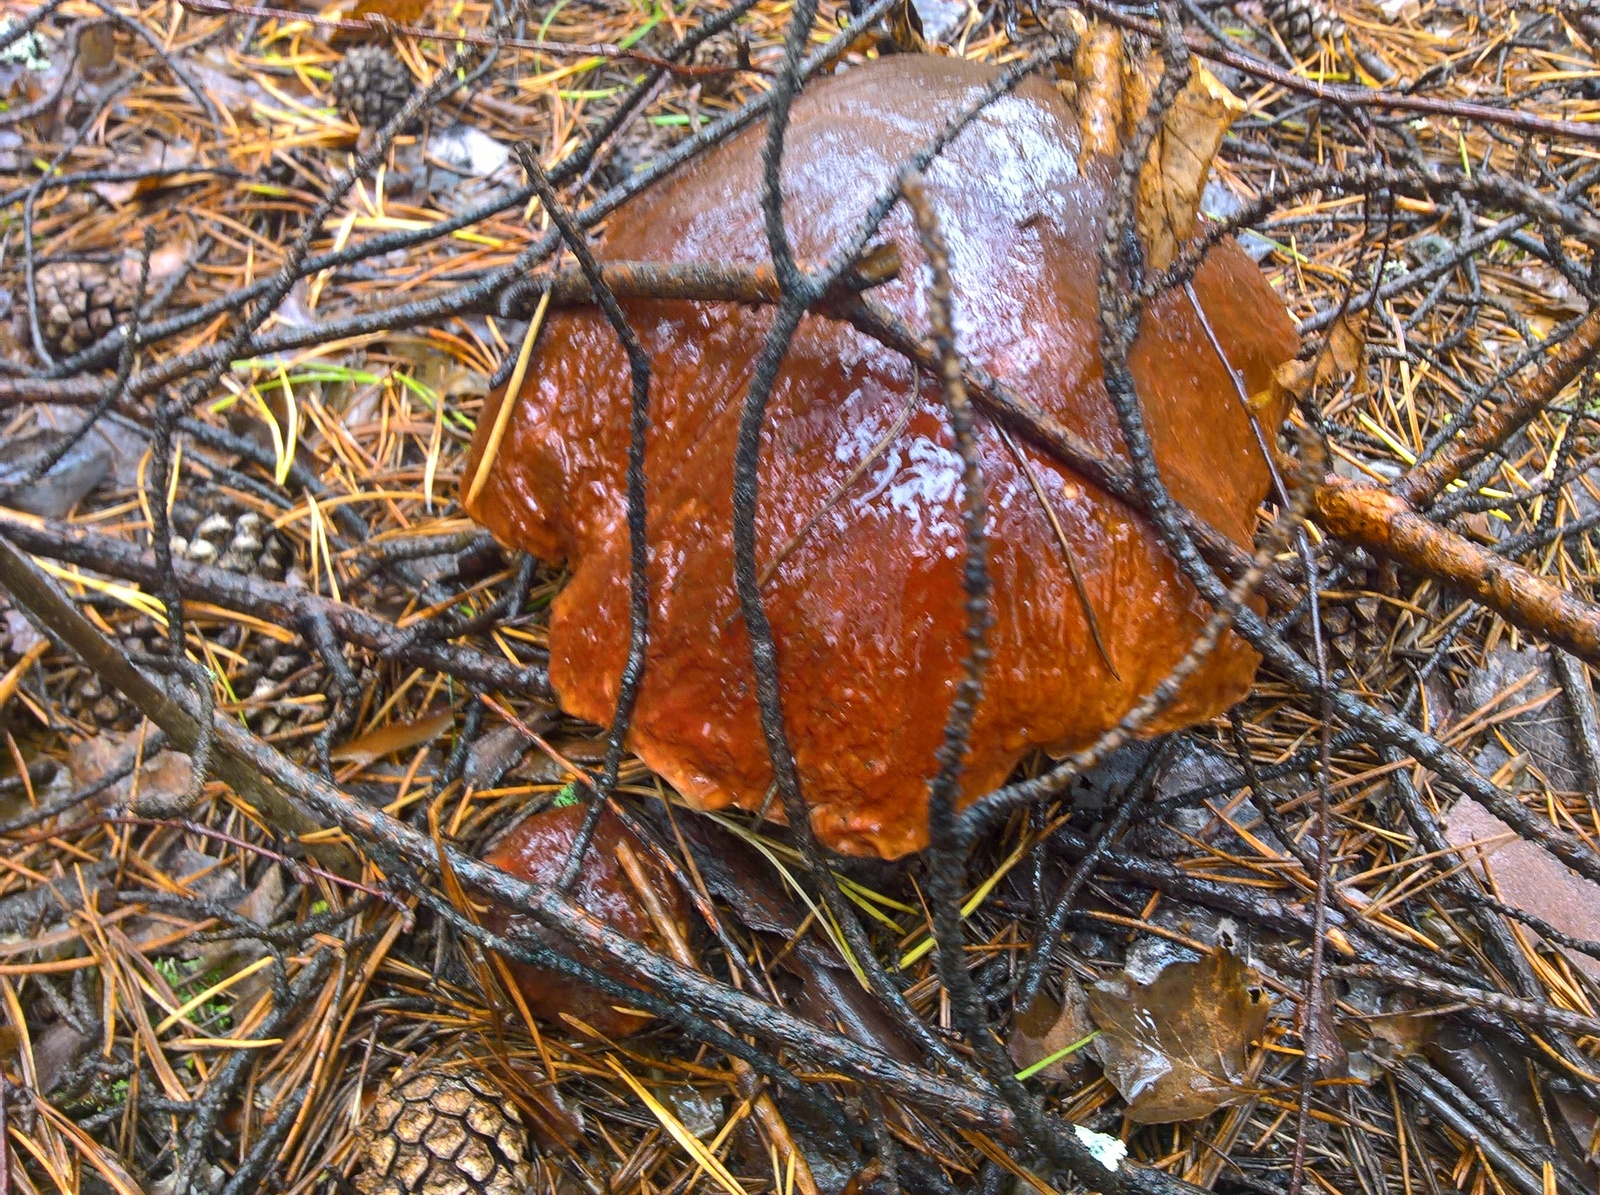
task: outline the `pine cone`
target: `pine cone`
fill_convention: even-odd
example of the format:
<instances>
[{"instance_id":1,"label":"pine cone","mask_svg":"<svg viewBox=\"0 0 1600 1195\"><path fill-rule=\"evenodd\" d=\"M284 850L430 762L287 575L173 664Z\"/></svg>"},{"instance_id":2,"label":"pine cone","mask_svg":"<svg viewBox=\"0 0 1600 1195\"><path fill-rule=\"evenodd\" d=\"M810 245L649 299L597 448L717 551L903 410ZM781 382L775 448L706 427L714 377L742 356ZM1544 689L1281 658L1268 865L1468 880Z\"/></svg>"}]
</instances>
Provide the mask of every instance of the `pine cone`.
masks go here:
<instances>
[{"instance_id":1,"label":"pine cone","mask_svg":"<svg viewBox=\"0 0 1600 1195\"><path fill-rule=\"evenodd\" d=\"M480 1070L456 1065L400 1075L382 1087L358 1132L361 1166L352 1183L360 1195L524 1195L532 1181L526 1132L517 1109Z\"/></svg>"},{"instance_id":2,"label":"pine cone","mask_svg":"<svg viewBox=\"0 0 1600 1195\"><path fill-rule=\"evenodd\" d=\"M133 293L116 272L98 264L81 262L64 262L45 266L36 273L36 285L41 332L51 356L71 356L101 338L130 316L133 303Z\"/></svg>"},{"instance_id":3,"label":"pine cone","mask_svg":"<svg viewBox=\"0 0 1600 1195\"><path fill-rule=\"evenodd\" d=\"M738 86L742 77L739 70L749 70L751 50L748 37L743 30L730 29L714 35L698 47L694 61L698 64L740 69L728 69L725 73L696 77L704 97L726 97Z\"/></svg>"},{"instance_id":4,"label":"pine cone","mask_svg":"<svg viewBox=\"0 0 1600 1195\"><path fill-rule=\"evenodd\" d=\"M173 551L176 556L236 573L260 575L275 581L282 580L293 551L279 533L268 526L260 514L252 510L242 510L211 490L174 502L170 517L173 530Z\"/></svg>"},{"instance_id":5,"label":"pine cone","mask_svg":"<svg viewBox=\"0 0 1600 1195\"><path fill-rule=\"evenodd\" d=\"M1305 58L1330 39L1337 46L1342 42L1347 30L1345 23L1318 0L1264 0L1265 15L1276 29L1291 52L1298 58Z\"/></svg>"},{"instance_id":6,"label":"pine cone","mask_svg":"<svg viewBox=\"0 0 1600 1195\"><path fill-rule=\"evenodd\" d=\"M388 122L406 103L414 89L413 77L402 61L385 46L364 43L349 50L333 70L331 89L338 107L365 129L376 130Z\"/></svg>"},{"instance_id":7,"label":"pine cone","mask_svg":"<svg viewBox=\"0 0 1600 1195\"><path fill-rule=\"evenodd\" d=\"M657 125L641 114L633 117L620 133L615 134L603 151L604 156L595 172L595 177L602 187L609 189L627 182L636 173L650 166L674 146L681 131L675 127Z\"/></svg>"}]
</instances>

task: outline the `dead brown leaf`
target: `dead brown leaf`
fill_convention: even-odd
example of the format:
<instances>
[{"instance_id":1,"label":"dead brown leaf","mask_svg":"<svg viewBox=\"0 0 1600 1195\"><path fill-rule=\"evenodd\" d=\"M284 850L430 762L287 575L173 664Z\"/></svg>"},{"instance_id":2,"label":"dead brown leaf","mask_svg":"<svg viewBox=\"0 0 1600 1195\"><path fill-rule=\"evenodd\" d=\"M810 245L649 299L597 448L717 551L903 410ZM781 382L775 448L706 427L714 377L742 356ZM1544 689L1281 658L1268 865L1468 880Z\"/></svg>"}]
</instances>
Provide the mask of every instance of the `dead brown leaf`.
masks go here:
<instances>
[{"instance_id":1,"label":"dead brown leaf","mask_svg":"<svg viewBox=\"0 0 1600 1195\"><path fill-rule=\"evenodd\" d=\"M1365 315L1347 313L1339 317L1329 331L1324 349L1309 359L1289 361L1280 366L1274 376L1272 388L1252 397L1251 406L1272 407L1285 397L1297 401L1306 398L1316 386L1337 382L1356 372L1361 366L1365 345Z\"/></svg>"},{"instance_id":2,"label":"dead brown leaf","mask_svg":"<svg viewBox=\"0 0 1600 1195\"><path fill-rule=\"evenodd\" d=\"M430 742L446 731L453 723L454 715L448 710L410 721L392 722L358 737L330 752L330 759L335 762L353 762L367 766L389 755L414 748Z\"/></svg>"},{"instance_id":3,"label":"dead brown leaf","mask_svg":"<svg viewBox=\"0 0 1600 1195\"><path fill-rule=\"evenodd\" d=\"M189 756L165 749L145 757L140 742L148 737L136 729L125 735L106 732L74 744L69 748L67 764L75 788L80 790L105 783L96 803L106 807L130 805L136 815L152 817L171 817L186 811L192 791L192 772ZM140 763L136 778L131 772L115 782L106 783L108 777L130 767L137 758Z\"/></svg>"},{"instance_id":4,"label":"dead brown leaf","mask_svg":"<svg viewBox=\"0 0 1600 1195\"><path fill-rule=\"evenodd\" d=\"M1027 1011L1017 1016L1008 1048L1012 1059L1020 1072L1090 1036L1096 1027L1090 1015L1088 998L1081 983L1069 974L1065 979L1061 1003L1041 991ZM1078 1051L1052 1062L1034 1073L1038 1079L1053 1082L1080 1082L1091 1068L1092 1062L1086 1051Z\"/></svg>"},{"instance_id":5,"label":"dead brown leaf","mask_svg":"<svg viewBox=\"0 0 1600 1195\"><path fill-rule=\"evenodd\" d=\"M137 785L130 793L131 809L139 816L162 818L178 816L187 811L193 792L193 771L189 755L164 749L141 767L137 775Z\"/></svg>"},{"instance_id":6,"label":"dead brown leaf","mask_svg":"<svg viewBox=\"0 0 1600 1195\"><path fill-rule=\"evenodd\" d=\"M1497 895L1508 903L1533 914L1577 939L1600 940L1600 886L1579 876L1546 849L1517 835L1511 828L1471 798L1462 798L1449 812L1444 826L1447 839L1475 864L1474 869L1491 877ZM1566 958L1592 978L1600 979L1600 961L1574 951L1563 951ZM1539 936L1530 928L1520 930L1536 940Z\"/></svg>"},{"instance_id":7,"label":"dead brown leaf","mask_svg":"<svg viewBox=\"0 0 1600 1195\"><path fill-rule=\"evenodd\" d=\"M1125 55L1121 63L1122 87L1122 105L1119 117L1119 147L1133 136L1140 122L1144 118L1161 75L1160 59L1150 54L1139 61Z\"/></svg>"},{"instance_id":8,"label":"dead brown leaf","mask_svg":"<svg viewBox=\"0 0 1600 1195\"><path fill-rule=\"evenodd\" d=\"M195 243L187 237L179 237L162 244L151 253L148 265L147 288L151 291L157 290L181 271L195 250ZM128 249L118 263L118 274L122 282L131 290L137 286L141 268L140 254Z\"/></svg>"},{"instance_id":9,"label":"dead brown leaf","mask_svg":"<svg viewBox=\"0 0 1600 1195\"><path fill-rule=\"evenodd\" d=\"M1128 1102L1128 1118L1139 1123L1167 1123L1200 1118L1221 1107L1238 1102L1245 1094L1238 1086L1244 1076L1251 1042L1260 1038L1266 1027L1269 1001L1254 972L1232 953L1219 947L1195 962L1169 962L1149 984L1142 984L1126 973L1095 985L1087 991L1090 1014L1102 1033L1093 1045L1108 1078Z\"/></svg>"},{"instance_id":10,"label":"dead brown leaf","mask_svg":"<svg viewBox=\"0 0 1600 1195\"><path fill-rule=\"evenodd\" d=\"M1139 181L1138 225L1145 244L1148 265L1155 270L1164 270L1176 256L1178 245L1192 233L1209 170L1222 139L1235 118L1244 111L1245 105L1204 67L1196 61L1189 80L1166 115Z\"/></svg>"},{"instance_id":11,"label":"dead brown leaf","mask_svg":"<svg viewBox=\"0 0 1600 1195\"><path fill-rule=\"evenodd\" d=\"M1390 1058L1410 1057L1422 1053L1435 1037L1439 1018L1409 1012L1375 1015L1365 1023L1373 1043L1383 1043L1384 1056Z\"/></svg>"}]
</instances>

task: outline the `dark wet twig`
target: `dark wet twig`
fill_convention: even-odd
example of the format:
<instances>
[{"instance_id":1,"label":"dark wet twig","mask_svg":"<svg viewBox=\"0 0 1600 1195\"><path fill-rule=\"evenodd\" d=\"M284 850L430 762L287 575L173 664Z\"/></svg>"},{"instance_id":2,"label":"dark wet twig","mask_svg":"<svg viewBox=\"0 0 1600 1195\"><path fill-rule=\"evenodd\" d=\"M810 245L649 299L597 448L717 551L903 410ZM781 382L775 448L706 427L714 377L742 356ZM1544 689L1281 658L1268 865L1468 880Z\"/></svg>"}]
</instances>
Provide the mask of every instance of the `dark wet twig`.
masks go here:
<instances>
[{"instance_id":1,"label":"dark wet twig","mask_svg":"<svg viewBox=\"0 0 1600 1195\"><path fill-rule=\"evenodd\" d=\"M650 599L645 464L646 439L649 430L650 360L609 286L583 235L559 199L533 151L525 144L518 146L518 157L545 209L584 272L588 284L628 358L630 377L629 443L626 476L626 513L629 549L629 642L612 723L608 731L606 754L601 776L583 825L575 837L558 886L565 891L576 878L604 806L616 784L626 737L644 675L649 629Z\"/></svg>"}]
</instances>

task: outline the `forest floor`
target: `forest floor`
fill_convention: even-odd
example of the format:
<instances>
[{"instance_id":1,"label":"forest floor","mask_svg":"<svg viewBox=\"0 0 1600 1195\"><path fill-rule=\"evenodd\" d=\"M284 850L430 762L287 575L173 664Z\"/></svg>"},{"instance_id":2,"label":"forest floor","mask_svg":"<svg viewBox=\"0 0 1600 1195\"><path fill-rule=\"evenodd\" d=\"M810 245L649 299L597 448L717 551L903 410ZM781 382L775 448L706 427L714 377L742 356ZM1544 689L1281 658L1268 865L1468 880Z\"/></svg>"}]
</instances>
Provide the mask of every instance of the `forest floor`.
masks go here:
<instances>
[{"instance_id":1,"label":"forest floor","mask_svg":"<svg viewBox=\"0 0 1600 1195\"><path fill-rule=\"evenodd\" d=\"M497 546L463 510L468 443L528 335L532 300L506 287L557 258L516 151L525 145L588 229L693 133L756 118L779 80L794 0L360 1L340 12L162 0L0 0L0 550L0 644L0 1192L383 1191L791 1192L1174 1190L1504 1195L1596 1190L1600 1116L1600 744L1590 667L1600 662L1600 424L1586 355L1549 386L1565 345L1592 355L1600 284L1600 21L1581 4L1495 0L1201 0L1174 10L1200 56L1242 102L1200 206L1232 227L1294 317L1315 370L1290 420L1351 486L1408 492L1420 548L1335 526L1325 485L1305 529L1277 542L1262 606L1281 650L1232 714L1068 772L1035 751L1013 777L1060 780L978 839L955 878L920 853L894 864L822 857L750 813L700 819L637 757L622 756L613 795L700 903L686 941L664 944L659 916L634 935L677 962L654 978L546 909L542 942L653 991L660 1015L633 1037L529 1007L484 939L491 901L461 868L530 811L571 806L604 779L608 730L561 714L548 702L549 611L568 574ZM1006 66L1041 52L1071 23L1068 4L1011 10L975 0L852 8L825 0L805 43L823 72L918 48ZM462 1114L402 1079L431 1071L472 1080L510 1125L481 1186L448 1134L409 1178L391 1091L430 1127ZM966 993L948 987L929 912L951 881L960 892ZM1416 468L1530 394L1539 400L1431 489ZM1025 1008L1016 996L1042 943L1044 988ZM1093 3L1136 31L1159 9ZM181 595L181 657L168 634Z\"/></svg>"}]
</instances>

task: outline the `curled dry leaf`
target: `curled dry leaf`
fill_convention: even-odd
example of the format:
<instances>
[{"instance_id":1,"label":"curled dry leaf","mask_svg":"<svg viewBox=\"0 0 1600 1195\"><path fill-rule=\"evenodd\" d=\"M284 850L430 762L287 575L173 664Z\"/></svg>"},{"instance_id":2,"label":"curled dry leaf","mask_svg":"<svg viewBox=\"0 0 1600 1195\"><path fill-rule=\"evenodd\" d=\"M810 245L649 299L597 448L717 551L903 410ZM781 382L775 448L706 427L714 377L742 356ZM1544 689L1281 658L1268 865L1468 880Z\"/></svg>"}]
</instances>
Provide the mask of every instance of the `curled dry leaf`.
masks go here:
<instances>
[{"instance_id":1,"label":"curled dry leaf","mask_svg":"<svg viewBox=\"0 0 1600 1195\"><path fill-rule=\"evenodd\" d=\"M912 0L904 0L891 11L888 27L889 37L896 47L905 52L918 53L928 52L929 47L919 10Z\"/></svg>"},{"instance_id":2,"label":"curled dry leaf","mask_svg":"<svg viewBox=\"0 0 1600 1195\"><path fill-rule=\"evenodd\" d=\"M1179 245L1192 234L1210 167L1227 129L1246 106L1197 61L1189 79L1165 117L1140 176L1138 191L1138 219L1149 269L1164 270L1176 256Z\"/></svg>"},{"instance_id":3,"label":"curled dry leaf","mask_svg":"<svg viewBox=\"0 0 1600 1195\"><path fill-rule=\"evenodd\" d=\"M1245 1097L1238 1085L1244 1077L1251 1042L1260 1038L1268 1022L1269 998L1254 972L1231 952L1218 947L1196 961L1170 961L1147 985L1126 974L1093 985L1088 992L1089 1013L1103 1034L1092 1043L1107 1076L1128 1103L1127 1116L1139 1123L1166 1123L1199 1118Z\"/></svg>"},{"instance_id":4,"label":"curled dry leaf","mask_svg":"<svg viewBox=\"0 0 1600 1195\"><path fill-rule=\"evenodd\" d=\"M766 407L755 561L776 646L784 717L817 835L837 851L898 857L925 844L927 791L966 648L960 469L937 380L849 326L817 315L803 321ZM1144 521L1018 436L1014 448L982 420L978 447L988 503L988 556L994 591L989 663L962 781L965 800L996 787L1031 749L1069 750L1091 742L1172 671L1210 612ZM733 461L745 391L773 314L770 308L639 301L627 313L652 361L647 457L651 608L647 660L628 745L699 806L764 808L773 777L759 719L747 631L733 583ZM1078 156L1078 116L1046 82L1031 78L974 119L927 171L927 192L950 247L960 351L1107 454L1121 452L1120 430L1100 375L1096 274L1114 162ZM572 579L552 605L550 679L564 710L599 724L611 720L629 638L626 488L630 372L616 337L595 309L553 312L491 462L481 464L504 396L490 395L465 472L468 510L503 541L572 566ZM1223 351L1214 349L1188 296L1170 292L1150 304L1130 360L1161 470L1178 499L1240 545L1249 545L1270 476L1227 370L1230 364L1258 391L1296 350L1296 336L1279 297L1235 244L1218 245L1194 277L1194 290ZM819 81L796 100L783 158L790 238L803 261L824 261L840 247L904 159L995 77L996 67L958 59L898 54ZM760 201L760 127L707 152L618 212L596 249L600 258L665 262L768 261ZM1213 716L1248 692L1258 657L1230 633L1145 731L1158 734ZM906 267L873 297L916 327L926 322L920 243L902 207L882 225ZM1282 412L1259 413L1270 435Z\"/></svg>"}]
</instances>

